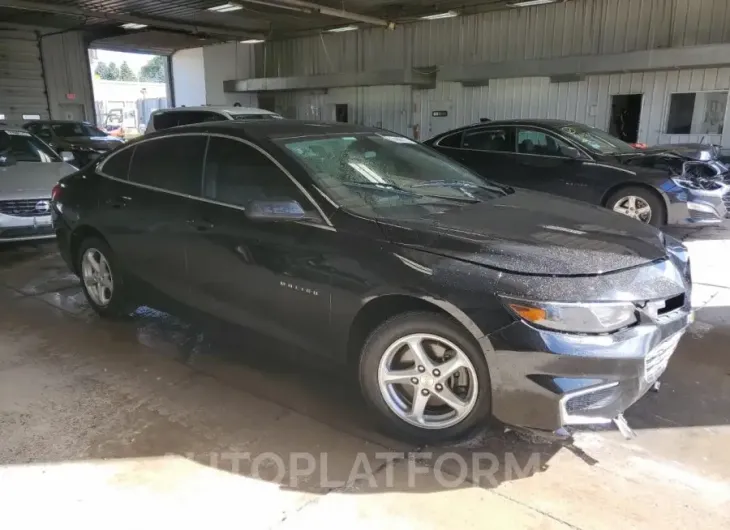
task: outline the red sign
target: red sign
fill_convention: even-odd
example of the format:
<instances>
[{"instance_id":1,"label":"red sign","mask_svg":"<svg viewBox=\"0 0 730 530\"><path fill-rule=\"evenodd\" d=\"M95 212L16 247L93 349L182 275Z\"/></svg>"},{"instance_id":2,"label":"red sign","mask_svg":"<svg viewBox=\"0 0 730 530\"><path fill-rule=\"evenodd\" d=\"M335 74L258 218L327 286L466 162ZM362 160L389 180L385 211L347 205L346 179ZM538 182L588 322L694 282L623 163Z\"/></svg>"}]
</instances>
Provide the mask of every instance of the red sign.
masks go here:
<instances>
[{"instance_id":1,"label":"red sign","mask_svg":"<svg viewBox=\"0 0 730 530\"><path fill-rule=\"evenodd\" d=\"M67 99L70 100L75 100L76 96L76 94L74 93L67 93L66 96Z\"/></svg>"}]
</instances>

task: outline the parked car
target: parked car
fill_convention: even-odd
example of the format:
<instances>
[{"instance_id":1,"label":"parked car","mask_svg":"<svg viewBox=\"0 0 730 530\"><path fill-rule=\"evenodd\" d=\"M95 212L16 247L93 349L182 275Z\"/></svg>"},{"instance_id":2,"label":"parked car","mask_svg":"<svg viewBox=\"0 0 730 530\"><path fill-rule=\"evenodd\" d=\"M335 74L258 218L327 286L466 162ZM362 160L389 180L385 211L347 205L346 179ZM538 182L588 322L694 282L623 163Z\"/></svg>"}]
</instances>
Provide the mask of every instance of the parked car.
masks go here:
<instances>
[{"instance_id":1,"label":"parked car","mask_svg":"<svg viewBox=\"0 0 730 530\"><path fill-rule=\"evenodd\" d=\"M52 188L61 178L77 170L67 162L73 158L72 153L64 152L61 157L40 140L24 130L0 127L0 242L19 241L49 238L55 237L51 224L50 201Z\"/></svg>"},{"instance_id":2,"label":"parked car","mask_svg":"<svg viewBox=\"0 0 730 530\"><path fill-rule=\"evenodd\" d=\"M59 183L53 192L53 217L61 255L80 278L90 305L103 317L123 316L142 303L175 313L184 308L278 338L307 355L357 367L363 395L384 424L401 437L429 442L460 437L493 416L504 423L551 433L565 425L610 422L641 397L660 376L691 319L689 258L684 245L654 228L613 213L559 197L492 184L470 170L405 137L364 126L280 120L218 122L172 129L133 141Z\"/></svg>"},{"instance_id":3,"label":"parked car","mask_svg":"<svg viewBox=\"0 0 730 530\"><path fill-rule=\"evenodd\" d=\"M23 128L39 137L49 145L53 150L72 152L76 166L81 167L94 160L104 153L123 143L121 139L112 136L89 123L78 121L70 121L55 120L51 121L35 121L24 124Z\"/></svg>"},{"instance_id":4,"label":"parked car","mask_svg":"<svg viewBox=\"0 0 730 530\"><path fill-rule=\"evenodd\" d=\"M284 119L278 114L264 109L243 107L224 107L203 106L199 107L183 107L157 110L152 112L145 132L146 134L167 129L178 126L195 124L214 121L231 120L243 121L277 119Z\"/></svg>"},{"instance_id":5,"label":"parked car","mask_svg":"<svg viewBox=\"0 0 730 530\"><path fill-rule=\"evenodd\" d=\"M605 207L651 225L699 225L718 224L726 217L727 209L722 199L730 189L708 164L679 153L663 150L646 151L637 149L599 129L571 122L552 120L509 120L469 126L444 133L424 142L442 153L478 172L483 176L507 185L555 194Z\"/></svg>"}]
</instances>

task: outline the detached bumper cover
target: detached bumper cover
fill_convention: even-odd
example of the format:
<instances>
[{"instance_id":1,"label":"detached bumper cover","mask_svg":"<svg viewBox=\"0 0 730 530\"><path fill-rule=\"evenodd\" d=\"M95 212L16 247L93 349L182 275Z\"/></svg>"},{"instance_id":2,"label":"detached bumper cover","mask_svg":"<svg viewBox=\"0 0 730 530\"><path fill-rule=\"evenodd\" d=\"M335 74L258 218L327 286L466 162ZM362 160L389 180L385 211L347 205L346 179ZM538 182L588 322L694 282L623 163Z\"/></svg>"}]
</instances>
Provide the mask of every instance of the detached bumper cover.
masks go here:
<instances>
[{"instance_id":1,"label":"detached bumper cover","mask_svg":"<svg viewBox=\"0 0 730 530\"><path fill-rule=\"evenodd\" d=\"M728 208L730 208L730 187L726 190L710 191L694 190L678 187L678 186L666 192L669 203L667 219L667 224L691 226L696 225L713 225L720 224L728 215Z\"/></svg>"}]
</instances>

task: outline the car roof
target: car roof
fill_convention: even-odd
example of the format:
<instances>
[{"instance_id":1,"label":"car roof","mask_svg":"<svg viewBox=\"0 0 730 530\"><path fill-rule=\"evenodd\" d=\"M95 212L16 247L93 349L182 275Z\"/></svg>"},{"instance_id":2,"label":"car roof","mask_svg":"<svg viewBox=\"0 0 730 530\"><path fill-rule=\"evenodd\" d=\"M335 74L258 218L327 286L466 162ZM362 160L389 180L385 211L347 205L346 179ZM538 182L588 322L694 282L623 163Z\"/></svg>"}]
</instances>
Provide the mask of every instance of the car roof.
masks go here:
<instances>
[{"instance_id":1,"label":"car roof","mask_svg":"<svg viewBox=\"0 0 730 530\"><path fill-rule=\"evenodd\" d=\"M154 112L157 113L187 111L212 111L225 112L233 115L242 114L277 114L273 112L265 109L250 107L238 107L216 106L211 105L209 106L181 107L176 107L165 109L159 109Z\"/></svg>"},{"instance_id":2,"label":"car roof","mask_svg":"<svg viewBox=\"0 0 730 530\"><path fill-rule=\"evenodd\" d=\"M217 132L234 136L249 137L255 139L273 139L318 136L330 134L346 134L379 133L396 134L382 129L355 124L322 122L309 120L267 120L239 121L227 120L229 121L211 122L174 127L157 132L145 137L155 137L172 135L181 131Z\"/></svg>"},{"instance_id":3,"label":"car roof","mask_svg":"<svg viewBox=\"0 0 730 530\"><path fill-rule=\"evenodd\" d=\"M511 119L507 120L496 120L471 124L450 130L433 137L438 138L451 134L476 128L490 127L497 126L531 126L549 128L556 128L573 125L586 126L580 123L565 120L551 119Z\"/></svg>"}]
</instances>

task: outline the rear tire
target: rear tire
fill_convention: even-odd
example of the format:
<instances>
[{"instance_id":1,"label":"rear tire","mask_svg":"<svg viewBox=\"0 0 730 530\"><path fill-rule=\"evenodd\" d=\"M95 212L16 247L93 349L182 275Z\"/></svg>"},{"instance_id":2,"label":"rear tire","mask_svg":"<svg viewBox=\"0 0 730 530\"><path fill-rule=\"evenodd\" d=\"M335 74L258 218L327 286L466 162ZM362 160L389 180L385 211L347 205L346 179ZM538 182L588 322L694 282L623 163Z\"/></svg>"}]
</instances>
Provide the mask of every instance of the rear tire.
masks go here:
<instances>
[{"instance_id":1,"label":"rear tire","mask_svg":"<svg viewBox=\"0 0 730 530\"><path fill-rule=\"evenodd\" d=\"M483 353L469 333L445 316L427 312L409 312L390 318L375 329L364 342L359 367L359 378L362 392L369 406L375 413L386 430L398 438L421 444L433 444L464 437L489 418L491 411L491 385L488 367Z\"/></svg>"},{"instance_id":2,"label":"rear tire","mask_svg":"<svg viewBox=\"0 0 730 530\"><path fill-rule=\"evenodd\" d=\"M614 212L623 214L642 222L659 228L665 224L666 214L666 207L661 198L654 193L644 188L627 186L620 189L611 194L606 203L606 207Z\"/></svg>"},{"instance_id":3,"label":"rear tire","mask_svg":"<svg viewBox=\"0 0 730 530\"><path fill-rule=\"evenodd\" d=\"M130 304L123 279L123 275L113 252L109 246L103 239L96 237L90 237L83 240L79 247L76 258L76 265L81 281L83 291L89 303L96 313L105 318L119 318L127 316L133 311L134 307Z\"/></svg>"}]
</instances>

